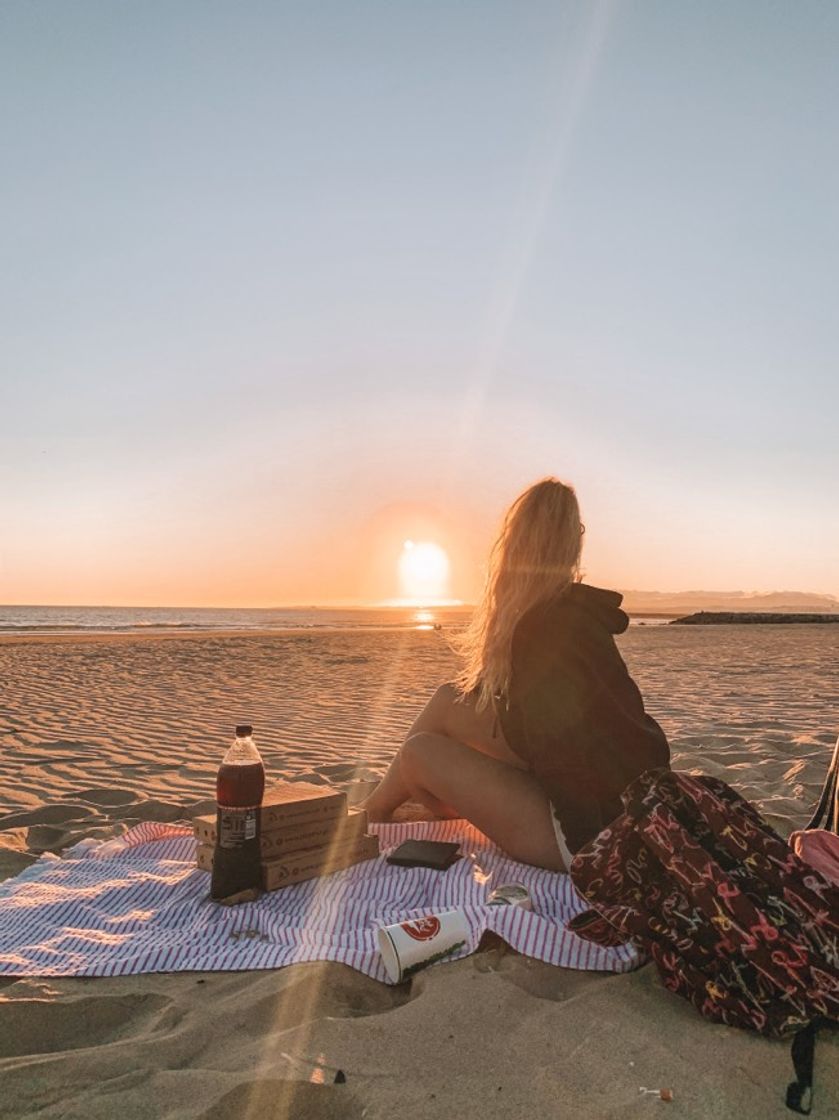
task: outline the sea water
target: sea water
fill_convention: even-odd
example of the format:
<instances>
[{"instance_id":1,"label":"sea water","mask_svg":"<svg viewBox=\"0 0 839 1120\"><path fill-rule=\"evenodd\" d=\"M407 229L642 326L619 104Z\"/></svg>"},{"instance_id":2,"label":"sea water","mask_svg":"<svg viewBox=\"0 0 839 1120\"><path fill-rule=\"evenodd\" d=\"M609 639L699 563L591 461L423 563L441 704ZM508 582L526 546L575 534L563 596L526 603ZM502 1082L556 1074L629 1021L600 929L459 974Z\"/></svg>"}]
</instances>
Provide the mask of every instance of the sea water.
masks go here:
<instances>
[{"instance_id":1,"label":"sea water","mask_svg":"<svg viewBox=\"0 0 839 1120\"><path fill-rule=\"evenodd\" d=\"M426 606L349 607L229 608L67 606L0 606L0 633L95 633L247 630L346 629L433 629L466 626L474 609L469 606ZM654 625L669 619L648 616L632 620L633 624Z\"/></svg>"}]
</instances>

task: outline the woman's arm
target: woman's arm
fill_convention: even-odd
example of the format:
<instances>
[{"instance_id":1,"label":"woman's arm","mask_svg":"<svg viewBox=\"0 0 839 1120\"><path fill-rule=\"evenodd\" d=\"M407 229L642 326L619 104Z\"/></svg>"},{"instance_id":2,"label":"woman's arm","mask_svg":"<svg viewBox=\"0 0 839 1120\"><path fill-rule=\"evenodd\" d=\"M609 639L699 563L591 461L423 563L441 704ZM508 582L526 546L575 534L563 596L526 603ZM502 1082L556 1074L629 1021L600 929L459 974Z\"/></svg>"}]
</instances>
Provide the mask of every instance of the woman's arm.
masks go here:
<instances>
[{"instance_id":1,"label":"woman's arm","mask_svg":"<svg viewBox=\"0 0 839 1120\"><path fill-rule=\"evenodd\" d=\"M563 618L555 622L550 618L525 619L517 629L513 641L513 669L510 693L512 748L523 757L549 797L570 850L574 852L608 823L602 819L597 768L597 704L605 692L587 639L574 624L573 611L563 611Z\"/></svg>"}]
</instances>

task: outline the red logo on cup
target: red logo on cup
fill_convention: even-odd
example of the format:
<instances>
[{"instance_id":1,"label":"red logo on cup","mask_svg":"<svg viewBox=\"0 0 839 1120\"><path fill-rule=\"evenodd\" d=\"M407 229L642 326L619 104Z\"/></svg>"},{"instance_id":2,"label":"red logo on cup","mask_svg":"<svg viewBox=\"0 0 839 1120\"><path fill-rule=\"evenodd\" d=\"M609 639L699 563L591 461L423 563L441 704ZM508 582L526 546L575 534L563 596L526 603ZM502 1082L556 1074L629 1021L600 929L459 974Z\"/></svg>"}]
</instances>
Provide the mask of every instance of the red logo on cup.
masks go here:
<instances>
[{"instance_id":1,"label":"red logo on cup","mask_svg":"<svg viewBox=\"0 0 839 1120\"><path fill-rule=\"evenodd\" d=\"M440 922L438 917L431 917L423 918L412 921L401 923L401 928L412 938L419 941L424 941L429 940L436 936L440 930Z\"/></svg>"}]
</instances>

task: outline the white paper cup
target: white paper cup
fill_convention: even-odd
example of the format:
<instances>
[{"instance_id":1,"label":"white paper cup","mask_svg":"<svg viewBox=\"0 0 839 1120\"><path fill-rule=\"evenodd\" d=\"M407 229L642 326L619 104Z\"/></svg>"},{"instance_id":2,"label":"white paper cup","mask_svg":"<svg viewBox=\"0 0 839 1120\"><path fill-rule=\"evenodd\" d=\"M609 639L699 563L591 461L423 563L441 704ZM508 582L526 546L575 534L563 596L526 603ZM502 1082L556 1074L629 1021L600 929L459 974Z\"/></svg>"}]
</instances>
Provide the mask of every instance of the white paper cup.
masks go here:
<instances>
[{"instance_id":1,"label":"white paper cup","mask_svg":"<svg viewBox=\"0 0 839 1120\"><path fill-rule=\"evenodd\" d=\"M378 939L382 958L390 979L396 983L402 982L421 969L453 955L468 943L469 929L464 913L459 908L434 915L425 915L378 929Z\"/></svg>"}]
</instances>

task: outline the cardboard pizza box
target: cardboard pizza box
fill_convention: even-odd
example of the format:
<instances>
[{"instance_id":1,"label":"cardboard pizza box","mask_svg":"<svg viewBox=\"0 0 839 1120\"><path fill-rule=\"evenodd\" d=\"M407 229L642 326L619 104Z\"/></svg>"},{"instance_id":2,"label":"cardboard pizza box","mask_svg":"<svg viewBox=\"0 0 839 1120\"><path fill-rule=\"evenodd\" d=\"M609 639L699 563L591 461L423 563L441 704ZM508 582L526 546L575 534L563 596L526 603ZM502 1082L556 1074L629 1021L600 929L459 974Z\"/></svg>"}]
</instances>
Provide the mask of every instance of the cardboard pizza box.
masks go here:
<instances>
[{"instance_id":1,"label":"cardboard pizza box","mask_svg":"<svg viewBox=\"0 0 839 1120\"><path fill-rule=\"evenodd\" d=\"M307 818L300 821L267 831L261 830L260 839L260 850L263 860L283 857L289 853L311 848L325 846L334 841L348 841L360 838L367 832L367 814L364 810L351 808L346 815L330 818ZM216 818L208 815L194 820L195 835L201 844L216 845Z\"/></svg>"},{"instance_id":2,"label":"cardboard pizza box","mask_svg":"<svg viewBox=\"0 0 839 1120\"><path fill-rule=\"evenodd\" d=\"M360 862L377 857L379 853L378 836L366 835L348 843L327 845L290 854L284 858L265 861L262 865L263 889L269 891L328 874ZM197 866L206 871L212 871L213 849L211 845L200 844L197 849Z\"/></svg>"},{"instance_id":3,"label":"cardboard pizza box","mask_svg":"<svg viewBox=\"0 0 839 1120\"><path fill-rule=\"evenodd\" d=\"M275 829L298 827L303 823L315 821L323 822L345 815L347 811L347 801L346 794L329 786L322 786L300 782L280 782L265 789L261 810L261 833L267 833ZM197 836L205 843L207 824L214 830L216 821L215 812L193 818L193 825ZM203 833L199 833L199 828L204 829Z\"/></svg>"}]
</instances>

